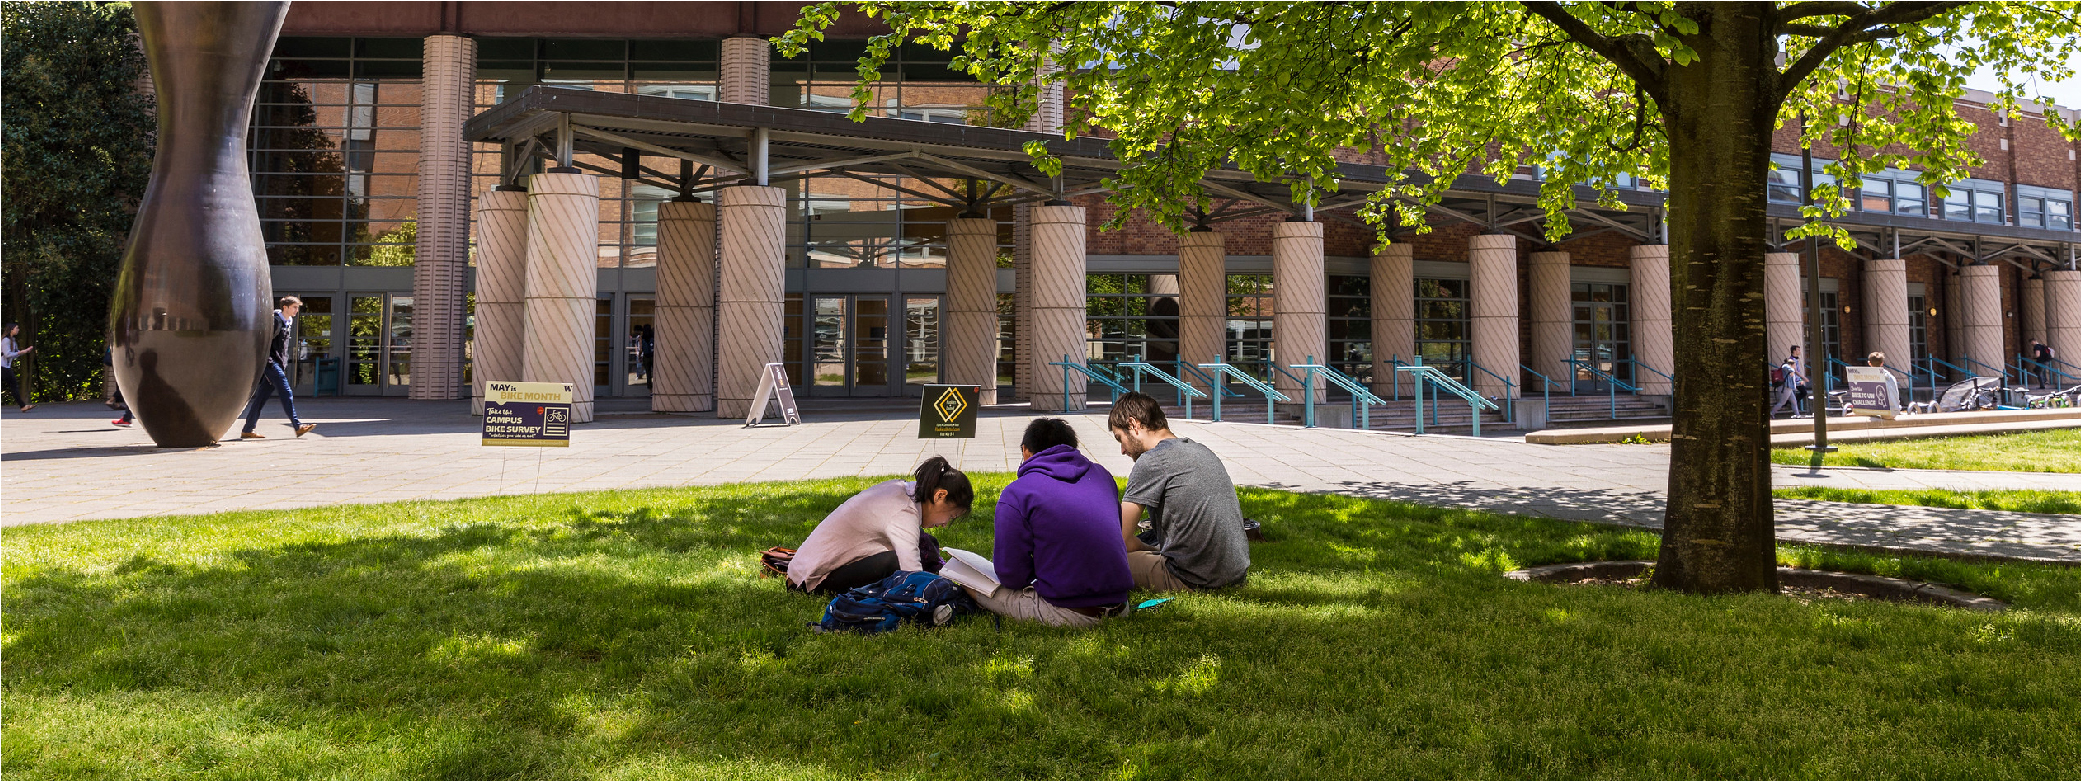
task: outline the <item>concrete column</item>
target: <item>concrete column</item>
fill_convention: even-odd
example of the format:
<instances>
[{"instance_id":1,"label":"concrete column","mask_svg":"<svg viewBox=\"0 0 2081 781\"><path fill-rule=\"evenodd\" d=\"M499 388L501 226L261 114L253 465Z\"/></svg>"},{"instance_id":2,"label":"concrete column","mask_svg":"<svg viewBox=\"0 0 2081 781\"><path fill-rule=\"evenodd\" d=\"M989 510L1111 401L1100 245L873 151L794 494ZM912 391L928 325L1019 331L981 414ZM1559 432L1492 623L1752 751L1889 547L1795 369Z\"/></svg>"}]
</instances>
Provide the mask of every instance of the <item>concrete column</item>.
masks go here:
<instances>
[{"instance_id":1,"label":"concrete column","mask_svg":"<svg viewBox=\"0 0 2081 781\"><path fill-rule=\"evenodd\" d=\"M1195 230L1180 237L1179 255L1180 319L1180 359L1194 365L1220 360L1225 355L1227 306L1225 235L1211 230ZM1208 390L1207 383L1195 379L1189 374L1181 373L1181 377L1203 391Z\"/></svg>"},{"instance_id":2,"label":"concrete column","mask_svg":"<svg viewBox=\"0 0 2081 781\"><path fill-rule=\"evenodd\" d=\"M417 228L412 292L414 307L410 399L457 399L462 392L465 279L469 260L470 200L470 147L462 128L473 112L475 40L455 35L434 35L424 39L420 150L417 167Z\"/></svg>"},{"instance_id":3,"label":"concrete column","mask_svg":"<svg viewBox=\"0 0 2081 781\"><path fill-rule=\"evenodd\" d=\"M2018 343L2018 352L2028 356L2030 339L2046 341L2046 303L2044 279L2038 274L2023 278L2019 297L2021 337Z\"/></svg>"},{"instance_id":4,"label":"concrete column","mask_svg":"<svg viewBox=\"0 0 2081 781\"><path fill-rule=\"evenodd\" d=\"M1913 358L1910 340L1906 268L1905 259L1884 258L1864 261L1863 319L1866 329L1866 353L1876 351L1885 353L1888 366L1912 373L1911 363ZM1863 355L1849 355L1842 358L1853 366L1862 364Z\"/></svg>"},{"instance_id":5,"label":"concrete column","mask_svg":"<svg viewBox=\"0 0 2081 781\"><path fill-rule=\"evenodd\" d=\"M1556 382L1568 373L1569 365L1563 361L1572 356L1574 343L1570 267L1570 255L1565 252L1538 252L1529 254L1528 298L1531 322L1530 336L1531 354L1525 364ZM1490 370L1509 376L1516 374L1491 365Z\"/></svg>"},{"instance_id":6,"label":"concrete column","mask_svg":"<svg viewBox=\"0 0 2081 781\"><path fill-rule=\"evenodd\" d=\"M2005 362L2003 309L1999 277L2000 267L1992 265L1971 265L1960 269L1961 297L1964 319L1964 355L1984 366L1960 365L1977 375L1999 371Z\"/></svg>"},{"instance_id":7,"label":"concrete column","mask_svg":"<svg viewBox=\"0 0 2081 781\"><path fill-rule=\"evenodd\" d=\"M1801 284L1800 255L1796 253L1766 253L1764 270L1766 341L1765 357L1774 365L1783 361L1791 346L1799 345L1803 356L1807 352L1802 307L1803 298Z\"/></svg>"},{"instance_id":8,"label":"concrete column","mask_svg":"<svg viewBox=\"0 0 2081 781\"><path fill-rule=\"evenodd\" d=\"M528 222L528 193L517 188L500 188L483 193L478 199L477 226L476 307L472 351L473 414L482 415L485 383L489 380L520 381L524 375L525 290L527 271Z\"/></svg>"},{"instance_id":9,"label":"concrete column","mask_svg":"<svg viewBox=\"0 0 2081 781\"><path fill-rule=\"evenodd\" d=\"M1272 242L1274 299L1273 359L1284 366L1329 359L1326 341L1326 300L1324 264L1323 224L1318 222L1288 222L1275 223ZM1277 388L1296 402L1304 401L1300 384L1276 372L1272 374ZM1324 382L1318 378L1306 392L1321 400Z\"/></svg>"},{"instance_id":10,"label":"concrete column","mask_svg":"<svg viewBox=\"0 0 2081 781\"><path fill-rule=\"evenodd\" d=\"M572 173L544 173L531 176L527 236L523 381L571 383L573 392L572 423L590 422L594 416L594 368L599 220L599 179L593 175Z\"/></svg>"},{"instance_id":11,"label":"concrete column","mask_svg":"<svg viewBox=\"0 0 2081 781\"><path fill-rule=\"evenodd\" d=\"M1396 381L1395 366L1387 361L1395 357L1407 363L1415 354L1413 244L1396 243L1389 245L1372 257L1370 282L1372 319L1371 326L1372 351L1374 358L1372 389L1378 394L1390 393Z\"/></svg>"},{"instance_id":12,"label":"concrete column","mask_svg":"<svg viewBox=\"0 0 2081 781\"><path fill-rule=\"evenodd\" d=\"M717 355L717 415L721 418L743 418L749 413L764 364L782 361L785 212L786 191L776 187L740 186L720 189L718 214L720 229L720 288Z\"/></svg>"},{"instance_id":13,"label":"concrete column","mask_svg":"<svg viewBox=\"0 0 2081 781\"><path fill-rule=\"evenodd\" d=\"M1030 318L1021 326L1030 333L1031 352L1021 356L1021 362L1030 364L1034 382L1028 397L1034 411L1063 411L1064 379L1061 367L1048 364L1062 361L1065 354L1080 362L1087 356L1085 269L1086 221L1084 208L1073 206L1038 206L1031 209L1032 239ZM1081 411L1085 403L1085 380L1080 376L1071 376L1068 387L1069 411Z\"/></svg>"},{"instance_id":14,"label":"concrete column","mask_svg":"<svg viewBox=\"0 0 2081 781\"><path fill-rule=\"evenodd\" d=\"M657 340L652 379L652 410L659 412L706 412L714 409L714 334L716 225L715 207L709 203L673 201L659 204L656 319Z\"/></svg>"},{"instance_id":15,"label":"concrete column","mask_svg":"<svg viewBox=\"0 0 2081 781\"><path fill-rule=\"evenodd\" d=\"M1017 399L1031 399L1035 385L1032 315L1032 205L1023 204L1014 206L1013 240L1014 274L1014 357L1013 396Z\"/></svg>"},{"instance_id":16,"label":"concrete column","mask_svg":"<svg viewBox=\"0 0 2081 781\"><path fill-rule=\"evenodd\" d=\"M1672 318L1672 292L1669 269L1669 247L1665 244L1646 244L1632 247L1629 253L1631 262L1631 299L1632 349L1637 360L1656 370L1673 376L1675 372ZM1674 395L1672 382L1651 371L1637 371L1635 375L1641 395ZM1566 372L1562 375L1548 375L1557 383L1573 383Z\"/></svg>"},{"instance_id":17,"label":"concrete column","mask_svg":"<svg viewBox=\"0 0 2081 781\"><path fill-rule=\"evenodd\" d=\"M2057 359L2071 364L2081 364L2081 270L2054 270L2043 273L2045 289L2046 312L2045 341L2055 350Z\"/></svg>"},{"instance_id":18,"label":"concrete column","mask_svg":"<svg viewBox=\"0 0 2081 781\"><path fill-rule=\"evenodd\" d=\"M1514 376L1521 362L1518 316L1517 251L1515 235L1477 235L1470 240L1471 349L1473 361L1502 377ZM1495 378L1469 368L1473 388L1485 396L1501 398L1511 391Z\"/></svg>"},{"instance_id":19,"label":"concrete column","mask_svg":"<svg viewBox=\"0 0 2081 781\"><path fill-rule=\"evenodd\" d=\"M996 361L998 353L998 314L996 304L997 222L991 218L959 217L948 221L948 256L946 272L946 293L947 309L945 345L946 381L950 383L980 385L979 403L989 405L998 403Z\"/></svg>"},{"instance_id":20,"label":"concrete column","mask_svg":"<svg viewBox=\"0 0 2081 781\"><path fill-rule=\"evenodd\" d=\"M747 36L722 39L718 84L718 99L722 102L769 106L771 100L770 69L771 44L764 38Z\"/></svg>"},{"instance_id":21,"label":"concrete column","mask_svg":"<svg viewBox=\"0 0 2081 781\"><path fill-rule=\"evenodd\" d=\"M1062 134L1065 111L1065 92L1063 83L1056 81L1039 84L1040 94L1036 111L1028 120L1022 129L1031 132ZM1042 67L1052 71L1052 62Z\"/></svg>"}]
</instances>

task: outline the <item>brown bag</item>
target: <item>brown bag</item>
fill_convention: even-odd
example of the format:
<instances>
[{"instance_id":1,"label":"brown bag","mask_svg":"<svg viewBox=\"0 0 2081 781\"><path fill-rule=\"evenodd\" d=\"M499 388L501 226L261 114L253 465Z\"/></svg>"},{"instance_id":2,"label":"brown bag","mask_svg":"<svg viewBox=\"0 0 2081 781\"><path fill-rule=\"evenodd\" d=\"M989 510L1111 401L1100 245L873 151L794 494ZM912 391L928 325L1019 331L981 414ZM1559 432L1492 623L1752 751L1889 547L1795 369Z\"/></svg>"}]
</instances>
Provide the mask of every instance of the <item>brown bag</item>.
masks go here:
<instances>
[{"instance_id":1,"label":"brown bag","mask_svg":"<svg viewBox=\"0 0 2081 781\"><path fill-rule=\"evenodd\" d=\"M788 569L796 550L791 548L775 546L761 552L762 567L760 573L762 577L787 577Z\"/></svg>"}]
</instances>

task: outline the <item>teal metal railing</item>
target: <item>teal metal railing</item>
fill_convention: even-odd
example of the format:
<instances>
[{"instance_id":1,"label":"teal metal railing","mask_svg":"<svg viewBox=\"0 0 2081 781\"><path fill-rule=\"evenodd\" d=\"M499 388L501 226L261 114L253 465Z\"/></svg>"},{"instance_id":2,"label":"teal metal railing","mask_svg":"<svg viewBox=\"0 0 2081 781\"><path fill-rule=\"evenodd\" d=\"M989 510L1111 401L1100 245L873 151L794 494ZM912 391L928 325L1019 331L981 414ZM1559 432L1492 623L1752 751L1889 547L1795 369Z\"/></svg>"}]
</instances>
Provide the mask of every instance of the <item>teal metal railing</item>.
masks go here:
<instances>
[{"instance_id":1,"label":"teal metal railing","mask_svg":"<svg viewBox=\"0 0 2081 781\"><path fill-rule=\"evenodd\" d=\"M1192 404L1194 398L1206 398L1207 394L1156 366L1141 360L1141 356L1134 356L1132 359L1120 362L1117 367L1126 372L1132 377L1133 390L1140 392L1142 379L1145 374L1156 378L1172 386L1176 391L1181 404L1184 408L1186 419L1192 419Z\"/></svg>"},{"instance_id":2,"label":"teal metal railing","mask_svg":"<svg viewBox=\"0 0 2081 781\"><path fill-rule=\"evenodd\" d=\"M1403 376L1399 369L1410 364L1403 362L1397 354L1386 359L1385 363L1388 364L1391 377L1391 398L1395 401L1399 401Z\"/></svg>"},{"instance_id":3,"label":"teal metal railing","mask_svg":"<svg viewBox=\"0 0 2081 781\"><path fill-rule=\"evenodd\" d=\"M1343 390L1351 396L1354 429L1370 430L1370 407L1387 403L1356 379L1328 366L1315 363L1311 355L1308 363L1293 365L1294 369L1304 370L1309 380L1318 373L1331 385ZM1313 425L1313 393L1308 393L1304 409L1309 425ZM1311 383L1304 381L1303 388L1309 388Z\"/></svg>"},{"instance_id":4,"label":"teal metal railing","mask_svg":"<svg viewBox=\"0 0 2081 781\"><path fill-rule=\"evenodd\" d=\"M2042 385L2049 385L2049 381L2054 375L2062 378L2061 386L2081 381L2081 377L2063 370L2052 364L2064 363L2055 359L2051 362L2040 362L2018 353L2016 357L2015 366L2020 385L2027 386L2034 371Z\"/></svg>"},{"instance_id":5,"label":"teal metal railing","mask_svg":"<svg viewBox=\"0 0 2081 781\"><path fill-rule=\"evenodd\" d=\"M1514 423L1516 419L1514 412L1514 400L1517 395L1517 383L1505 377L1487 369L1469 358L1466 362L1468 366L1485 374L1504 384L1504 393L1502 394L1504 419ZM1470 374L1469 379L1473 379Z\"/></svg>"},{"instance_id":6,"label":"teal metal railing","mask_svg":"<svg viewBox=\"0 0 2081 781\"><path fill-rule=\"evenodd\" d=\"M1634 379L1636 386L1642 384L1638 372L1640 370L1644 370L1670 383L1673 390L1674 382L1673 375L1661 371L1641 361L1637 357L1625 359L1636 368Z\"/></svg>"},{"instance_id":7,"label":"teal metal railing","mask_svg":"<svg viewBox=\"0 0 2081 781\"><path fill-rule=\"evenodd\" d=\"M1942 394L1938 386L1939 380L1936 367L1940 365L1949 370L1942 379L1947 382L1952 381L1950 372L1954 372L1958 375L1971 376L1971 372L1964 368L1935 357L1931 355L1924 358L1924 363L1914 367L1919 371L1926 373L1930 381L1931 401L1935 401Z\"/></svg>"},{"instance_id":8,"label":"teal metal railing","mask_svg":"<svg viewBox=\"0 0 2081 781\"><path fill-rule=\"evenodd\" d=\"M1596 367L1592 360L1568 358L1562 361L1574 367L1579 371L1588 371L1592 377L1604 379L1607 383L1607 389L1610 402L1610 417L1616 420L1616 394L1621 387L1630 393L1637 393L1638 388Z\"/></svg>"},{"instance_id":9,"label":"teal metal railing","mask_svg":"<svg viewBox=\"0 0 2081 781\"><path fill-rule=\"evenodd\" d=\"M1396 371L1408 373L1415 383L1413 396L1415 400L1415 434L1424 434L1423 411L1423 391L1426 383L1435 388L1441 388L1469 402L1472 436L1480 437L1480 417L1483 409L1500 410L1499 406L1450 376L1434 367L1423 365L1421 356L1415 356L1412 365L1396 367Z\"/></svg>"},{"instance_id":10,"label":"teal metal railing","mask_svg":"<svg viewBox=\"0 0 2081 781\"><path fill-rule=\"evenodd\" d=\"M1228 388L1218 383L1214 377L1200 370L1193 364L1183 359L1178 359L1173 362L1179 370L1176 375L1182 379L1188 375L1206 384L1208 388L1218 391L1218 395L1230 397L1243 397L1243 393Z\"/></svg>"},{"instance_id":11,"label":"teal metal railing","mask_svg":"<svg viewBox=\"0 0 2081 781\"><path fill-rule=\"evenodd\" d=\"M1117 401L1120 395L1129 391L1112 375L1102 367L1093 366L1074 361L1069 354L1064 354L1062 362L1052 362L1048 365L1063 367L1064 374L1063 395L1063 411L1068 412L1072 410L1070 385L1075 374L1081 373L1089 380L1105 386L1110 390L1112 400Z\"/></svg>"},{"instance_id":12,"label":"teal metal railing","mask_svg":"<svg viewBox=\"0 0 2081 781\"><path fill-rule=\"evenodd\" d=\"M1297 375L1273 362L1267 361L1264 365L1271 370L1266 376L1276 383L1277 378L1272 376L1273 372L1285 377L1299 388L1303 402L1302 422L1304 427L1309 428L1315 427L1314 418L1314 405L1317 394L1312 383L1312 372L1303 372L1307 376ZM1313 356L1309 356L1308 362L1313 363Z\"/></svg>"},{"instance_id":13,"label":"teal metal railing","mask_svg":"<svg viewBox=\"0 0 2081 781\"><path fill-rule=\"evenodd\" d=\"M1961 360L1967 368L1975 371L1986 370L1988 373L1976 376L1991 376L1999 378L2005 386L2007 382L2007 375L2004 368L1992 367L1969 356L1961 356Z\"/></svg>"},{"instance_id":14,"label":"teal metal railing","mask_svg":"<svg viewBox=\"0 0 2081 781\"><path fill-rule=\"evenodd\" d=\"M1253 376L1230 364L1218 361L1213 363L1199 364L1201 368L1211 369L1217 389L1225 384L1225 377L1232 377L1249 388L1263 395L1266 400L1266 424L1274 423L1275 401L1291 401L1291 399L1268 383ZM1212 420L1218 423L1221 419L1221 394L1215 394L1212 399Z\"/></svg>"}]
</instances>

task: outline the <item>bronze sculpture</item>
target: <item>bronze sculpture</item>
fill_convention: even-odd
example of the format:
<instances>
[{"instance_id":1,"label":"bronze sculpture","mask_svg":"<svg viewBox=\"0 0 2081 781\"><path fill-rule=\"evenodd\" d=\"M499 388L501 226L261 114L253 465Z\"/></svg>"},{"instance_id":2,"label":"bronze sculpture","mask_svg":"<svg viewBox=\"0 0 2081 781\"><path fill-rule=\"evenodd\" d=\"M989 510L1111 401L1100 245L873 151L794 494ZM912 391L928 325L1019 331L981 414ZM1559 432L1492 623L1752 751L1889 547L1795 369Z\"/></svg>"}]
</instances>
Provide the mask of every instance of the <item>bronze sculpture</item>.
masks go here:
<instances>
[{"instance_id":1,"label":"bronze sculpture","mask_svg":"<svg viewBox=\"0 0 2081 781\"><path fill-rule=\"evenodd\" d=\"M150 182L136 218L111 304L110 335L116 376L125 398L154 442L162 447L207 447L229 430L253 390L272 331L272 286L246 159L246 129L260 81L289 4L285 2L139 2L135 7L158 103L156 152Z\"/></svg>"}]
</instances>

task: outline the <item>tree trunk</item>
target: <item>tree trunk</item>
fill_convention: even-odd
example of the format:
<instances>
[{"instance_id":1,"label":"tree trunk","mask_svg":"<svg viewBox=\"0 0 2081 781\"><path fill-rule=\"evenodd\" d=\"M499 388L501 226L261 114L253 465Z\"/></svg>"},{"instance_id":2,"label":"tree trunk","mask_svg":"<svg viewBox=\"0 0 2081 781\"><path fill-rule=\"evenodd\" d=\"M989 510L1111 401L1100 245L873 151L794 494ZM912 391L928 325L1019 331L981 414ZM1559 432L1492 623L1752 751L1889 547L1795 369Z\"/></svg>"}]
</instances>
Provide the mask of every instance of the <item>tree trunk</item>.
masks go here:
<instances>
[{"instance_id":1,"label":"tree trunk","mask_svg":"<svg viewBox=\"0 0 2081 781\"><path fill-rule=\"evenodd\" d=\"M1684 39L1699 55L1690 65L1669 65L1663 109L1669 140L1671 191L1668 201L1675 352L1675 398L1667 513L1653 585L1695 594L1777 590L1769 459L1763 267L1767 231L1765 178L1779 101L1776 97L1775 43L1767 26L1768 3L1692 4L1685 14L1701 23L1699 33Z\"/></svg>"}]
</instances>

